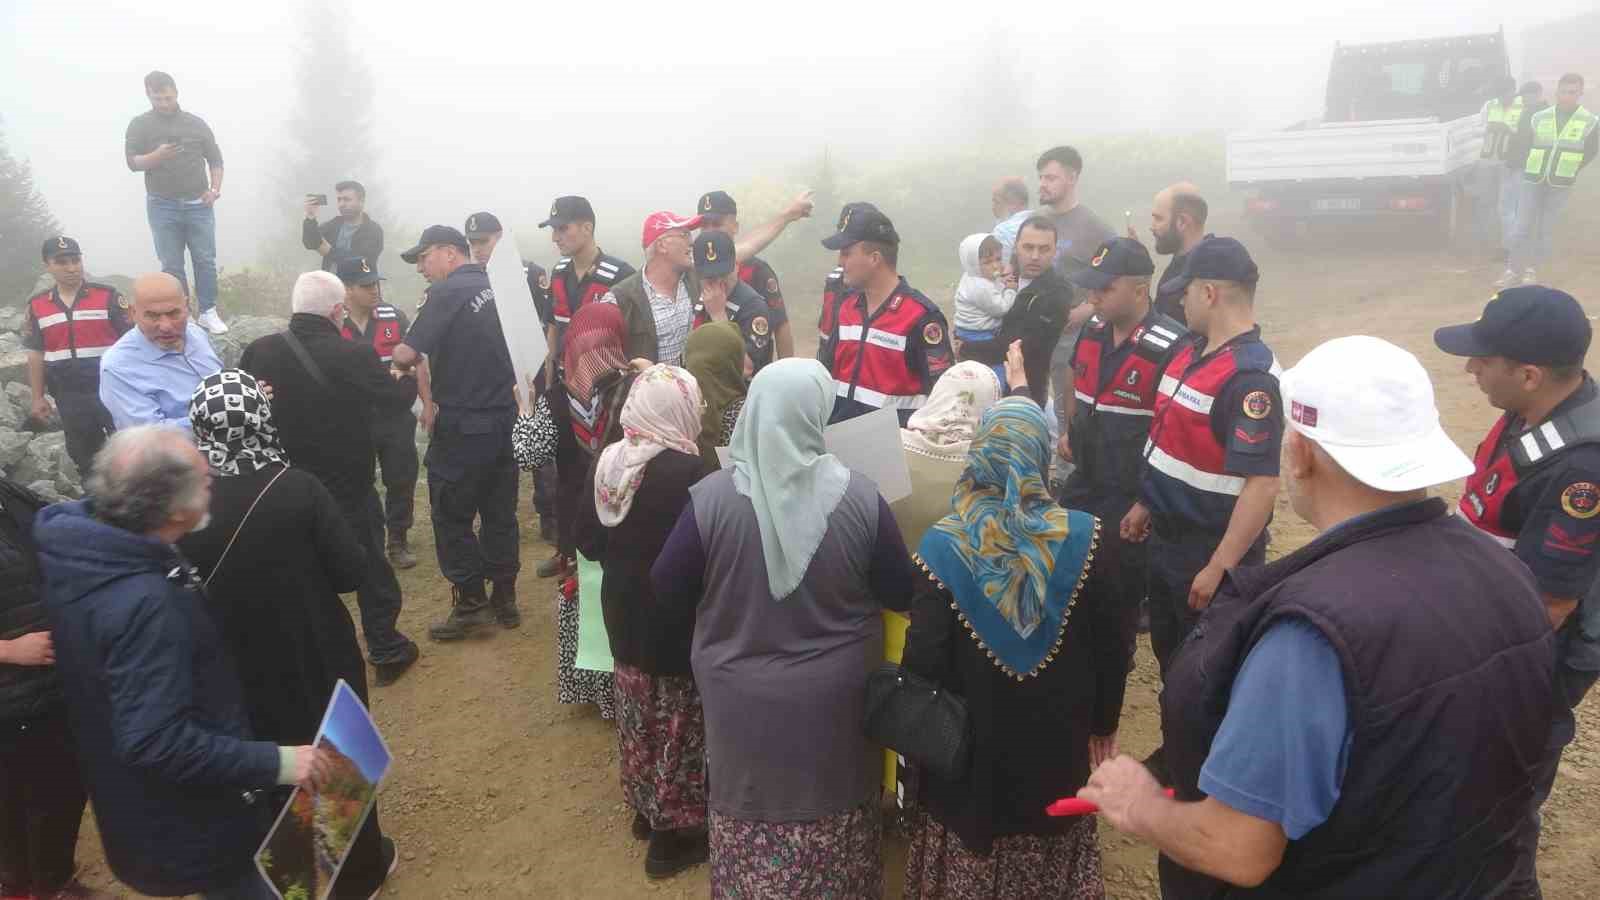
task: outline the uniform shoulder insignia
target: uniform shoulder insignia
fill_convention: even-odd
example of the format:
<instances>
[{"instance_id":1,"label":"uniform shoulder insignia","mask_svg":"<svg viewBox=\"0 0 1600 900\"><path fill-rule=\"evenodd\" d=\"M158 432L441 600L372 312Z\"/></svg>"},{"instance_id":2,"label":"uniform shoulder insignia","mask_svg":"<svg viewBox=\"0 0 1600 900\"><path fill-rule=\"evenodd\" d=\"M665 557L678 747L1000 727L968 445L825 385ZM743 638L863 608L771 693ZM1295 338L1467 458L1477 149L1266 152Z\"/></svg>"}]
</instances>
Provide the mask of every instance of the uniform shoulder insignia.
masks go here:
<instances>
[{"instance_id":1,"label":"uniform shoulder insignia","mask_svg":"<svg viewBox=\"0 0 1600 900\"><path fill-rule=\"evenodd\" d=\"M541 289L549 289L551 280L548 272L541 272L539 282Z\"/></svg>"},{"instance_id":2,"label":"uniform shoulder insignia","mask_svg":"<svg viewBox=\"0 0 1600 900\"><path fill-rule=\"evenodd\" d=\"M1270 395L1265 390L1255 390L1247 394L1243 399L1242 408L1245 415L1252 419L1261 420L1270 415L1273 407Z\"/></svg>"},{"instance_id":3,"label":"uniform shoulder insignia","mask_svg":"<svg viewBox=\"0 0 1600 900\"><path fill-rule=\"evenodd\" d=\"M925 342L931 346L937 346L942 343L944 336L943 326L938 321L930 321L923 326L922 334Z\"/></svg>"},{"instance_id":4,"label":"uniform shoulder insignia","mask_svg":"<svg viewBox=\"0 0 1600 900\"><path fill-rule=\"evenodd\" d=\"M120 292L115 292L116 301L119 308L126 310L130 308L131 304L130 298L126 295Z\"/></svg>"},{"instance_id":5,"label":"uniform shoulder insignia","mask_svg":"<svg viewBox=\"0 0 1600 900\"><path fill-rule=\"evenodd\" d=\"M756 336L764 337L769 333L770 329L768 319L764 316L755 316L751 323L751 330Z\"/></svg>"},{"instance_id":6,"label":"uniform shoulder insignia","mask_svg":"<svg viewBox=\"0 0 1600 900\"><path fill-rule=\"evenodd\" d=\"M1578 481L1570 484L1564 489L1560 497L1561 508L1571 517L1582 520L1594 518L1600 511L1600 488L1594 483L1586 481Z\"/></svg>"},{"instance_id":7,"label":"uniform shoulder insignia","mask_svg":"<svg viewBox=\"0 0 1600 900\"><path fill-rule=\"evenodd\" d=\"M568 257L561 257L551 271L563 271L571 267L571 259Z\"/></svg>"}]
</instances>

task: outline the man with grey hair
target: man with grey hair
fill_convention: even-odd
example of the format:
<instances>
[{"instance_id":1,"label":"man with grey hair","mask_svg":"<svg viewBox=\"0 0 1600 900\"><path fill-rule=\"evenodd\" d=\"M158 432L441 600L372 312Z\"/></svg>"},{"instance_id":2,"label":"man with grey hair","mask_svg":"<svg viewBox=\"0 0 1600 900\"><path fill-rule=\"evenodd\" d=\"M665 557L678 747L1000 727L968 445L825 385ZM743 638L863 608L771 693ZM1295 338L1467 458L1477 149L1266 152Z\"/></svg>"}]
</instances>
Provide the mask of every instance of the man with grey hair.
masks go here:
<instances>
[{"instance_id":1,"label":"man with grey hair","mask_svg":"<svg viewBox=\"0 0 1600 900\"><path fill-rule=\"evenodd\" d=\"M345 315L346 287L334 274L318 270L299 275L291 294L292 315L287 330L251 342L241 357L240 368L273 386L272 412L284 450L293 464L316 475L333 496L364 548L368 570L357 593L364 635L379 687L391 684L420 656L416 645L395 627L403 600L400 587L385 552L383 515L374 483L376 450L372 437L372 421L408 410L418 395L415 377L392 378L371 345L344 340L340 327Z\"/></svg>"},{"instance_id":2,"label":"man with grey hair","mask_svg":"<svg viewBox=\"0 0 1600 900\"><path fill-rule=\"evenodd\" d=\"M178 280L165 272L142 275L133 284L132 317L135 327L127 331L101 358L99 396L118 429L144 424L165 424L188 431L190 427L188 408L192 393L201 380L223 368L204 331L189 319L187 299Z\"/></svg>"},{"instance_id":3,"label":"man with grey hair","mask_svg":"<svg viewBox=\"0 0 1600 900\"><path fill-rule=\"evenodd\" d=\"M174 546L180 537L207 525L211 477L205 461L183 432L147 424L115 433L95 457L87 483L91 499L58 504L40 512L36 524L48 616L74 737L107 859L117 878L145 895L170 896L197 893L211 899L271 897L252 862L264 830L260 792L278 785L320 786L331 772L332 760L311 746L288 747L252 740L240 688L214 623L206 612L195 573Z\"/></svg>"}]
</instances>

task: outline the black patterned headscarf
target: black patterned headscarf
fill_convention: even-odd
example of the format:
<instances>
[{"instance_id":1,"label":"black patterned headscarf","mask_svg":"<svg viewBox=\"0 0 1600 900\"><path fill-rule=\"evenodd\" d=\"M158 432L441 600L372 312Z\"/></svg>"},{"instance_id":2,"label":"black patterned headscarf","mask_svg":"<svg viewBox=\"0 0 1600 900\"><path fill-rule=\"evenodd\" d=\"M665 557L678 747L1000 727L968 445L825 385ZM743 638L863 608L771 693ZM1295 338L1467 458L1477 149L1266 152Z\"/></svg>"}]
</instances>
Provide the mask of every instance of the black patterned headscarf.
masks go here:
<instances>
[{"instance_id":1,"label":"black patterned headscarf","mask_svg":"<svg viewBox=\"0 0 1600 900\"><path fill-rule=\"evenodd\" d=\"M288 466L289 462L279 443L277 431L273 424L270 404L251 375L235 368L216 372L203 380L193 394L190 405L190 417L197 446L217 475L226 477L259 470L270 465Z\"/></svg>"}]
</instances>

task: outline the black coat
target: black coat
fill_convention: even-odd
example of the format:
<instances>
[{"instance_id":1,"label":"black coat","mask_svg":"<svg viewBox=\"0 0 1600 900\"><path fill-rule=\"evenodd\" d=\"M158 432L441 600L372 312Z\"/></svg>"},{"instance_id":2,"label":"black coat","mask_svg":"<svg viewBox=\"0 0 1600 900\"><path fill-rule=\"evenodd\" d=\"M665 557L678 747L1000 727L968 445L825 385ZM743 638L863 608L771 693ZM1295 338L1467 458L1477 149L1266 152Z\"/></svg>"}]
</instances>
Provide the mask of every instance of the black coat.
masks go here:
<instances>
[{"instance_id":1,"label":"black coat","mask_svg":"<svg viewBox=\"0 0 1600 900\"><path fill-rule=\"evenodd\" d=\"M605 622L613 657L619 662L653 675L690 676L690 651L693 635L693 617L670 616L657 608L649 572L690 497L688 489L706 473L700 457L668 449L647 463L628 515L613 528L600 524L594 500L594 465L590 466L578 507L577 548L586 558L600 563L604 571L601 594Z\"/></svg>"},{"instance_id":2,"label":"black coat","mask_svg":"<svg viewBox=\"0 0 1600 900\"><path fill-rule=\"evenodd\" d=\"M351 238L350 255L362 257L374 271L378 271L378 259L384 247L384 236L382 228L370 216L366 216ZM320 225L313 219L303 219L302 238L303 244L307 250L318 250L325 239L332 248L336 243L341 218L336 216ZM333 272L338 259L335 251L323 256L322 269Z\"/></svg>"},{"instance_id":3,"label":"black coat","mask_svg":"<svg viewBox=\"0 0 1600 900\"><path fill-rule=\"evenodd\" d=\"M235 661L252 729L257 738L291 746L310 744L338 679L346 679L364 702L367 698L365 667L352 619L338 594L357 590L365 570L364 552L333 499L316 477L301 469L270 466L262 470L213 480L210 527L185 537L178 546L210 582L206 589L208 606ZM238 537L217 571L218 560L235 533ZM252 504L256 504L242 532L238 528ZM262 490L280 471L282 475L264 495Z\"/></svg>"},{"instance_id":4,"label":"black coat","mask_svg":"<svg viewBox=\"0 0 1600 900\"><path fill-rule=\"evenodd\" d=\"M49 628L40 587L41 579L32 527L34 515L46 504L26 488L0 475L0 640L11 640ZM55 666L27 666L0 664L0 723L27 722L58 710L63 703L60 679Z\"/></svg>"},{"instance_id":5,"label":"black coat","mask_svg":"<svg viewBox=\"0 0 1600 900\"><path fill-rule=\"evenodd\" d=\"M1066 325L1074 289L1054 268L1048 268L1041 276L1019 291L1011 309L1003 319L998 340L1000 355L999 359L981 360L993 364L1003 363L1005 350L1013 340L1021 340L1025 368L1031 396L1043 408L1049 395L1050 361Z\"/></svg>"},{"instance_id":6,"label":"black coat","mask_svg":"<svg viewBox=\"0 0 1600 900\"><path fill-rule=\"evenodd\" d=\"M272 413L284 449L293 465L317 476L342 508L348 509L360 503L372 488L375 471L375 450L370 431L375 416L388 416L410 407L417 395L415 378L393 379L371 346L345 340L330 320L315 315L294 314L288 328L299 340L328 383L324 388L299 361L281 334L269 335L249 344L241 357L240 368L273 386Z\"/></svg>"},{"instance_id":7,"label":"black coat","mask_svg":"<svg viewBox=\"0 0 1600 900\"><path fill-rule=\"evenodd\" d=\"M1023 834L1062 834L1079 820L1047 817L1045 807L1057 798L1072 796L1088 782L1090 735L1105 736L1117 730L1131 655L1122 639L1111 571L1104 556L1096 555L1068 619L1058 654L1041 672L1020 682L1006 675L979 645L976 633L963 625L947 587L919 577L902 665L962 697L967 703L972 752L965 776L947 781L925 772L920 800L935 819L957 834L971 851L987 855L995 838Z\"/></svg>"}]
</instances>

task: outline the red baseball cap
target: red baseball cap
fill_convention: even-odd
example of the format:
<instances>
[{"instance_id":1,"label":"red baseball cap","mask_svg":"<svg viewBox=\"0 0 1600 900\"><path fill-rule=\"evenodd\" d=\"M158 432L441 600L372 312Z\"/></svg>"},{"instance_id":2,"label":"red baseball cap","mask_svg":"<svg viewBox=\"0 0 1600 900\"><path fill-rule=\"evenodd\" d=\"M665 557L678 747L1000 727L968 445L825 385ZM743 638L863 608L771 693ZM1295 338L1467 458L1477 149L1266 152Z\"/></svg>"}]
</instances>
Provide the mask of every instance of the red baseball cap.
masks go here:
<instances>
[{"instance_id":1,"label":"red baseball cap","mask_svg":"<svg viewBox=\"0 0 1600 900\"><path fill-rule=\"evenodd\" d=\"M667 211L659 211L651 214L645 219L642 237L642 246L647 249L659 238L669 232L682 230L687 231L698 229L702 223L702 216L695 216L686 218Z\"/></svg>"}]
</instances>

